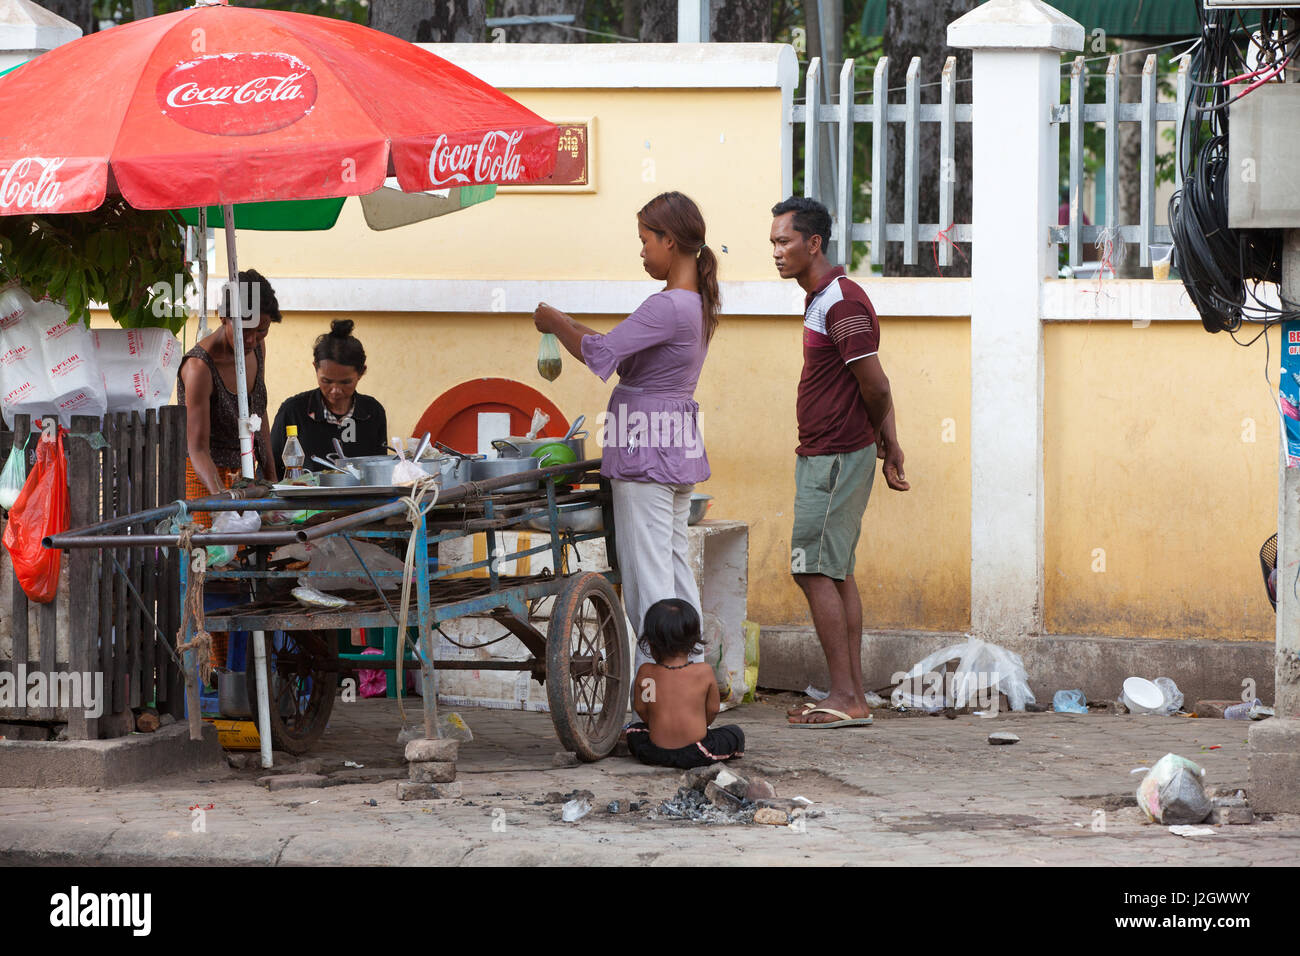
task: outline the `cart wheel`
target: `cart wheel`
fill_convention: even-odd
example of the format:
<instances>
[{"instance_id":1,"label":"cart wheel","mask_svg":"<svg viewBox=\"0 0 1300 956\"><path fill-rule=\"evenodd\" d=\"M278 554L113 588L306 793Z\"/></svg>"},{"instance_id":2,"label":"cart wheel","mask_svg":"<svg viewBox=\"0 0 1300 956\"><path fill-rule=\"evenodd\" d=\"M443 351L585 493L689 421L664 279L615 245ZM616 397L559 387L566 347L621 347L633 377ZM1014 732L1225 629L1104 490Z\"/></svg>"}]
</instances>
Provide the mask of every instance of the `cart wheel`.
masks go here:
<instances>
[{"instance_id":1,"label":"cart wheel","mask_svg":"<svg viewBox=\"0 0 1300 956\"><path fill-rule=\"evenodd\" d=\"M337 635L332 631L268 632L266 646L270 678L268 686L271 731L273 748L295 754L305 753L316 743L324 731L332 711L337 690ZM246 668L246 683L255 723L257 718L255 657L250 636ZM333 662L334 669L327 670L328 662Z\"/></svg>"},{"instance_id":2,"label":"cart wheel","mask_svg":"<svg viewBox=\"0 0 1300 956\"><path fill-rule=\"evenodd\" d=\"M624 722L630 687L627 631L622 607L612 586L602 574L589 572L576 576L556 598L548 630L546 687L553 722L562 745L584 761L595 761L609 754L615 746Z\"/></svg>"}]
</instances>

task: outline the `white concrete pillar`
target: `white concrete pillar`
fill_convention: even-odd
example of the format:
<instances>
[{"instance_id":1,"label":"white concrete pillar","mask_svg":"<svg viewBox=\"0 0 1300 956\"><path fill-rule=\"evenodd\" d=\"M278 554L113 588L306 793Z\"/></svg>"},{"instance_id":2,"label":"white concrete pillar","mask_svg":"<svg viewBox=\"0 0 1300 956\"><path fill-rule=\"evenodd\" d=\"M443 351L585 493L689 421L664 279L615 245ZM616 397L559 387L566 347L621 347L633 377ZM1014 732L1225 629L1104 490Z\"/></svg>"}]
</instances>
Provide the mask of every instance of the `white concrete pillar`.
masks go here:
<instances>
[{"instance_id":1,"label":"white concrete pillar","mask_svg":"<svg viewBox=\"0 0 1300 956\"><path fill-rule=\"evenodd\" d=\"M678 31L677 42L710 42L710 0L678 0Z\"/></svg>"},{"instance_id":2,"label":"white concrete pillar","mask_svg":"<svg viewBox=\"0 0 1300 956\"><path fill-rule=\"evenodd\" d=\"M1055 223L1058 206L1058 128L1049 122L1049 111L1060 99L1060 53L1083 49L1084 27L1039 0L991 0L948 25L949 46L973 49L973 223L971 349L971 430L972 506L971 628L974 635L996 642L1043 631L1043 349L1040 304L1041 282L1056 272L1056 246L1048 240L1048 226Z\"/></svg>"},{"instance_id":3,"label":"white concrete pillar","mask_svg":"<svg viewBox=\"0 0 1300 956\"><path fill-rule=\"evenodd\" d=\"M0 72L4 72L34 57L81 36L82 32L79 27L29 0L0 0Z\"/></svg>"}]
</instances>

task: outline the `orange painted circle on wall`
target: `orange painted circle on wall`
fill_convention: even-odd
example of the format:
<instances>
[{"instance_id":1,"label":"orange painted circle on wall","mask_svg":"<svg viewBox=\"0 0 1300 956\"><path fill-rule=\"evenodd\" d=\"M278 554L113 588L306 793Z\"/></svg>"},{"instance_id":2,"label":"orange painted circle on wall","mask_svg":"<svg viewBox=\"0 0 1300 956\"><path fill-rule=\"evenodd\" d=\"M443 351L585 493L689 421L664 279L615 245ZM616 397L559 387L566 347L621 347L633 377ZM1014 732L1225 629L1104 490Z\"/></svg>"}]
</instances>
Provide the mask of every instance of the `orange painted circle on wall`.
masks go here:
<instances>
[{"instance_id":1,"label":"orange painted circle on wall","mask_svg":"<svg viewBox=\"0 0 1300 956\"><path fill-rule=\"evenodd\" d=\"M521 382L503 378L481 378L460 383L444 392L428 406L411 434L418 436L430 432L433 441L440 442L463 453L478 452L478 417L480 413L510 413L510 435L524 435L530 430L534 409L540 409L551 418L538 437L563 437L570 423L557 406L537 390Z\"/></svg>"}]
</instances>

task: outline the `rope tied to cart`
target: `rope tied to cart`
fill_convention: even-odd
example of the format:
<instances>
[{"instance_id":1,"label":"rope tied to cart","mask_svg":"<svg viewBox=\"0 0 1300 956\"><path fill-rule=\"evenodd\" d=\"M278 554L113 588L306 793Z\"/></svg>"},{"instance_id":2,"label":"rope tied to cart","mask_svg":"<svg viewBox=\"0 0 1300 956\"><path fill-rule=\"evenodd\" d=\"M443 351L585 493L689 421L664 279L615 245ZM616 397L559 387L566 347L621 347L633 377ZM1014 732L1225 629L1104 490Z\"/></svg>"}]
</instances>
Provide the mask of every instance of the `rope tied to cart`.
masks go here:
<instances>
[{"instance_id":1,"label":"rope tied to cart","mask_svg":"<svg viewBox=\"0 0 1300 956\"><path fill-rule=\"evenodd\" d=\"M415 575L416 545L416 531L427 513L437 503L440 487L439 480L431 476L414 483L408 496L402 499L406 507L406 515L413 532L409 537L405 556L398 622L398 642L396 658L397 699L403 725L407 722L403 701L404 679L403 668L412 582ZM423 687L423 694L432 696L432 708L426 707L426 715L432 712L433 720L437 721L437 693L435 680L434 687ZM436 735L436 724L426 726L426 735L431 737ZM423 654L433 653L430 648L425 648ZM431 491L432 497L424 501Z\"/></svg>"},{"instance_id":2,"label":"rope tied to cart","mask_svg":"<svg viewBox=\"0 0 1300 956\"><path fill-rule=\"evenodd\" d=\"M213 637L204 627L204 588L206 573L206 560L194 561L187 584L182 617L176 637L177 649L182 655L189 650L194 650L198 659L199 679L205 683L209 682L214 668L211 660ZM194 525L188 524L181 528L179 534L179 550L187 557L193 553ZM194 627L194 637L188 642L183 640L187 626L192 620ZM192 675L186 672L186 681L190 680Z\"/></svg>"}]
</instances>

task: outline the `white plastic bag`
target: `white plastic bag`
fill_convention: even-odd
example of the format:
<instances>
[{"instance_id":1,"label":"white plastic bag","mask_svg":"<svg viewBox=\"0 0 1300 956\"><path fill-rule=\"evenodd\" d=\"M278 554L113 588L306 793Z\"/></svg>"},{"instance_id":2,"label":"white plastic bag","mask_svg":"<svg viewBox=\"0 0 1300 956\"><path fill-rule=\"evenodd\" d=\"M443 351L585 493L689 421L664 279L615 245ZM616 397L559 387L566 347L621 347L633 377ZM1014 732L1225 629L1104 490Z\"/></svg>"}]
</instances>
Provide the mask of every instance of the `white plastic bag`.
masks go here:
<instances>
[{"instance_id":1,"label":"white plastic bag","mask_svg":"<svg viewBox=\"0 0 1300 956\"><path fill-rule=\"evenodd\" d=\"M225 511L217 514L213 521L211 533L246 533L259 531L261 527L261 515L255 511L249 511L242 513L235 511ZM210 545L206 547L208 567L221 567L234 559L238 550L238 545L228 544L226 545Z\"/></svg>"},{"instance_id":2,"label":"white plastic bag","mask_svg":"<svg viewBox=\"0 0 1300 956\"><path fill-rule=\"evenodd\" d=\"M1172 679L1165 677L1157 677L1154 682L1164 694L1164 703L1152 713L1164 716L1171 716L1182 709L1184 702L1184 696Z\"/></svg>"},{"instance_id":3,"label":"white plastic bag","mask_svg":"<svg viewBox=\"0 0 1300 956\"><path fill-rule=\"evenodd\" d=\"M1028 703L1035 703L1035 698L1027 682L1027 674L1020 656L999 646L970 637L965 643L947 647L924 658L909 670L891 696L894 705L933 711L946 707L989 706L996 694L1006 694L1012 710L1023 711ZM952 660L959 661L955 672L948 676L945 665ZM923 684L922 694L915 693L918 677Z\"/></svg>"},{"instance_id":4,"label":"white plastic bag","mask_svg":"<svg viewBox=\"0 0 1300 956\"><path fill-rule=\"evenodd\" d=\"M1199 765L1176 754L1168 753L1159 760L1144 777L1136 792L1138 805L1149 821L1165 824L1196 824L1202 822L1211 812L1212 804L1205 792L1201 780L1206 772Z\"/></svg>"},{"instance_id":5,"label":"white plastic bag","mask_svg":"<svg viewBox=\"0 0 1300 956\"><path fill-rule=\"evenodd\" d=\"M14 415L22 413L35 416L56 415L66 426L74 414L102 417L106 409L104 383L96 355L92 332L78 321L70 323L67 308L47 298L37 302L14 282L0 289L0 413L11 428Z\"/></svg>"},{"instance_id":6,"label":"white plastic bag","mask_svg":"<svg viewBox=\"0 0 1300 956\"><path fill-rule=\"evenodd\" d=\"M164 328L139 329L99 329L92 332L96 356L104 382L108 412L158 410L171 400L181 357L180 341Z\"/></svg>"}]
</instances>

